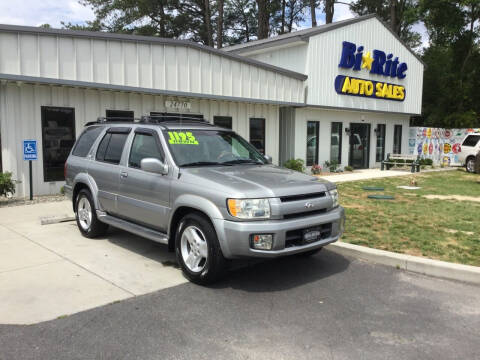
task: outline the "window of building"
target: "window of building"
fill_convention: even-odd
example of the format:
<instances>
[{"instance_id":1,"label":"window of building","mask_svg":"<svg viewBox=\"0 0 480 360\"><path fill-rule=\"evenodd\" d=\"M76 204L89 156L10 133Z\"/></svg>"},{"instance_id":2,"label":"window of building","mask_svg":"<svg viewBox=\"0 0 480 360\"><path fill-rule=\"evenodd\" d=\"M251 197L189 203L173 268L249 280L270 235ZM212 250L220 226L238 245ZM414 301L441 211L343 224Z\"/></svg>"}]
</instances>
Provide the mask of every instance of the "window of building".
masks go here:
<instances>
[{"instance_id":1,"label":"window of building","mask_svg":"<svg viewBox=\"0 0 480 360\"><path fill-rule=\"evenodd\" d=\"M155 137L151 134L141 133L136 133L133 141L130 153L129 160L129 166L131 167L140 168L141 161L145 158L155 158L163 161L163 155L157 142Z\"/></svg>"},{"instance_id":2,"label":"window of building","mask_svg":"<svg viewBox=\"0 0 480 360\"><path fill-rule=\"evenodd\" d=\"M402 125L395 125L394 128L394 138L393 153L396 154L401 154L401 150L402 134Z\"/></svg>"},{"instance_id":3,"label":"window of building","mask_svg":"<svg viewBox=\"0 0 480 360\"><path fill-rule=\"evenodd\" d=\"M232 117L224 116L214 116L213 119L214 125L225 128L230 129L232 129Z\"/></svg>"},{"instance_id":4,"label":"window of building","mask_svg":"<svg viewBox=\"0 0 480 360\"><path fill-rule=\"evenodd\" d=\"M342 130L343 124L340 122L332 122L331 125L331 139L330 158L330 162L337 162L337 164L341 164L342 139Z\"/></svg>"},{"instance_id":5,"label":"window of building","mask_svg":"<svg viewBox=\"0 0 480 360\"><path fill-rule=\"evenodd\" d=\"M467 137L466 137L462 145L462 146L475 147L480 139L480 135L471 135Z\"/></svg>"},{"instance_id":6,"label":"window of building","mask_svg":"<svg viewBox=\"0 0 480 360\"><path fill-rule=\"evenodd\" d=\"M306 165L311 166L318 163L319 138L319 121L307 121L307 150Z\"/></svg>"},{"instance_id":7,"label":"window of building","mask_svg":"<svg viewBox=\"0 0 480 360\"><path fill-rule=\"evenodd\" d=\"M42 134L44 182L57 181L64 181L64 164L75 141L75 123L74 108L42 106L41 110Z\"/></svg>"},{"instance_id":8,"label":"window of building","mask_svg":"<svg viewBox=\"0 0 480 360\"><path fill-rule=\"evenodd\" d=\"M150 116L154 117L159 119L159 121L164 121L168 120L173 121L178 121L182 120L195 119L203 120L204 119L203 115L199 114L189 114L187 113L183 114L179 113L157 112L150 112Z\"/></svg>"},{"instance_id":9,"label":"window of building","mask_svg":"<svg viewBox=\"0 0 480 360\"><path fill-rule=\"evenodd\" d=\"M120 128L110 129L105 135L99 145L97 150L96 159L100 161L108 162L114 164L119 164L125 143L129 133L130 129Z\"/></svg>"},{"instance_id":10,"label":"window of building","mask_svg":"<svg viewBox=\"0 0 480 360\"><path fill-rule=\"evenodd\" d=\"M250 143L256 147L262 154L265 154L265 118L250 118Z\"/></svg>"},{"instance_id":11,"label":"window of building","mask_svg":"<svg viewBox=\"0 0 480 360\"><path fill-rule=\"evenodd\" d=\"M120 121L134 121L134 111L126 110L106 110L106 117L111 121L119 120Z\"/></svg>"},{"instance_id":12,"label":"window of building","mask_svg":"<svg viewBox=\"0 0 480 360\"><path fill-rule=\"evenodd\" d=\"M75 146L72 152L72 155L82 157L86 157L93 144L101 132L103 127L97 126L88 126L85 130L81 135L77 141Z\"/></svg>"},{"instance_id":13,"label":"window of building","mask_svg":"<svg viewBox=\"0 0 480 360\"><path fill-rule=\"evenodd\" d=\"M385 124L379 124L377 125L376 138L376 162L380 162L384 160L385 158L385 136L386 128Z\"/></svg>"}]
</instances>

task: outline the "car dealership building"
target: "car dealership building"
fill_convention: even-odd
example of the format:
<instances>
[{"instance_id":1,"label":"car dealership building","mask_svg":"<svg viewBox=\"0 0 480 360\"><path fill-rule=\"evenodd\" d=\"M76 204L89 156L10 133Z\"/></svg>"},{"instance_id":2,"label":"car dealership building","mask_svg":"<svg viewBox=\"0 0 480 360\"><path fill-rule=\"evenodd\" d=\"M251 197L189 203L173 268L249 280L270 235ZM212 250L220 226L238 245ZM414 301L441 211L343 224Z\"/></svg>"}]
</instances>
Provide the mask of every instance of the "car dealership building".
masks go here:
<instances>
[{"instance_id":1,"label":"car dealership building","mask_svg":"<svg viewBox=\"0 0 480 360\"><path fill-rule=\"evenodd\" d=\"M131 119L150 114L161 116L199 117L236 131L280 165L290 158L303 158L308 166L332 161L358 168L377 167L386 153L407 153L409 117L421 113L423 73L424 64L376 16L365 16L218 50L187 41L128 35L60 30L8 25L0 25L0 110L1 170L12 172L15 179L22 181L17 186L17 196L29 195L28 162L23 160L23 140L38 140L38 160L33 160L33 185L35 194L57 194L63 184L63 164L74 142L86 123L101 117L119 117Z\"/></svg>"}]
</instances>

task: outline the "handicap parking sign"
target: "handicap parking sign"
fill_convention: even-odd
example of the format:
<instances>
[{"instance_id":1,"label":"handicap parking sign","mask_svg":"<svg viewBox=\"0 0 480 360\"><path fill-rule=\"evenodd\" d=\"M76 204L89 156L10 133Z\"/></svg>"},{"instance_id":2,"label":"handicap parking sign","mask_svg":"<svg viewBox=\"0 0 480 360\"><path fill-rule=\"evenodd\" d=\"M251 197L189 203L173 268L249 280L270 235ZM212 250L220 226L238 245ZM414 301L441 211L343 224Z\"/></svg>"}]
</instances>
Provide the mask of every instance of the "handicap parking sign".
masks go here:
<instances>
[{"instance_id":1,"label":"handicap parking sign","mask_svg":"<svg viewBox=\"0 0 480 360\"><path fill-rule=\"evenodd\" d=\"M24 160L37 160L38 156L37 155L37 141L35 140L24 140L23 143L23 156Z\"/></svg>"}]
</instances>

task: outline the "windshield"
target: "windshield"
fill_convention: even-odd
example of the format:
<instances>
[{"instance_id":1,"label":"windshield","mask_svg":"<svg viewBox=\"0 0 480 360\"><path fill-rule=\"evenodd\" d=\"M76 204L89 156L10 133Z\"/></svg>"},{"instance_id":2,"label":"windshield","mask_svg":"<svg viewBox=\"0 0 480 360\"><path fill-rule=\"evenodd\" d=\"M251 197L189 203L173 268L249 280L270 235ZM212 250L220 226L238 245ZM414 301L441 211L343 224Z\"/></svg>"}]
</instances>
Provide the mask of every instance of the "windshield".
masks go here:
<instances>
[{"instance_id":1,"label":"windshield","mask_svg":"<svg viewBox=\"0 0 480 360\"><path fill-rule=\"evenodd\" d=\"M175 161L178 166L228 165L239 164L265 164L267 160L254 147L245 140L233 132L213 130L185 130L165 130L164 135L169 147L171 153Z\"/></svg>"}]
</instances>

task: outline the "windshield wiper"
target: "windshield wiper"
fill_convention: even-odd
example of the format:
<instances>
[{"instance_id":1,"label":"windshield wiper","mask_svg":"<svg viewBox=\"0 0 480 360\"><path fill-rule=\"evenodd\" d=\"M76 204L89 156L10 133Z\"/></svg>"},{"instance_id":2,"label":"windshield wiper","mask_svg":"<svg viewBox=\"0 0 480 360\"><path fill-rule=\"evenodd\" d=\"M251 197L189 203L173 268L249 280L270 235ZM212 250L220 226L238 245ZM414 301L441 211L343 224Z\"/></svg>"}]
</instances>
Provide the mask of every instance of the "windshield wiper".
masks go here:
<instances>
[{"instance_id":1,"label":"windshield wiper","mask_svg":"<svg viewBox=\"0 0 480 360\"><path fill-rule=\"evenodd\" d=\"M227 165L242 164L249 164L264 165L264 163L258 160L248 159L235 159L237 160L232 160L220 163L223 164Z\"/></svg>"},{"instance_id":2,"label":"windshield wiper","mask_svg":"<svg viewBox=\"0 0 480 360\"><path fill-rule=\"evenodd\" d=\"M231 165L227 163L228 164L218 162L200 161L196 162L194 162L181 165L179 166L182 167L199 166L220 165L231 166Z\"/></svg>"}]
</instances>

